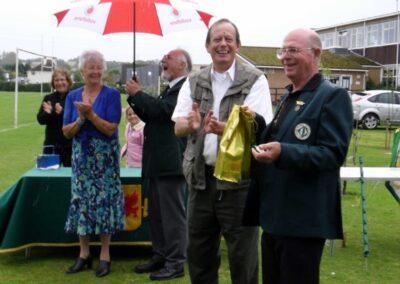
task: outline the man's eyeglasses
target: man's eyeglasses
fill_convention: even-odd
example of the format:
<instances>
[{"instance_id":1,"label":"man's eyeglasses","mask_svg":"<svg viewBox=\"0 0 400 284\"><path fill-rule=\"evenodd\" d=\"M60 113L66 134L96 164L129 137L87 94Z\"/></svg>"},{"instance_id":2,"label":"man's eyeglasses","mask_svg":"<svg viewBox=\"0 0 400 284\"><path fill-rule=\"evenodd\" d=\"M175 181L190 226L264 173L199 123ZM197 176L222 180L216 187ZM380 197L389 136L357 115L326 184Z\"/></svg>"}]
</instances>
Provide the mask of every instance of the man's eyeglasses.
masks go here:
<instances>
[{"instance_id":1,"label":"man's eyeglasses","mask_svg":"<svg viewBox=\"0 0 400 284\"><path fill-rule=\"evenodd\" d=\"M305 50L312 50L315 48L302 48L292 47L288 47L286 48L281 48L277 49L276 54L278 59L282 59L284 57L285 53L289 55L290 56L295 56L299 53Z\"/></svg>"}]
</instances>

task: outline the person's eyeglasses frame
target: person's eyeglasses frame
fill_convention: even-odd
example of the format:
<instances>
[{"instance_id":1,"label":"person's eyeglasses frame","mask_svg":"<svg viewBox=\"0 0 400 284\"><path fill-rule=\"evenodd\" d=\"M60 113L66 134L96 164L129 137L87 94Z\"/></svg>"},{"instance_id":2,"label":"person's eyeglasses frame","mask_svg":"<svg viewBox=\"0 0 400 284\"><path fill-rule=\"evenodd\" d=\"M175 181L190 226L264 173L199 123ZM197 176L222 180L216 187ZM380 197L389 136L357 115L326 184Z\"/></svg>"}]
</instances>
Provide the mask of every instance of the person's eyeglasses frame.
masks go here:
<instances>
[{"instance_id":1,"label":"person's eyeglasses frame","mask_svg":"<svg viewBox=\"0 0 400 284\"><path fill-rule=\"evenodd\" d=\"M287 54L292 57L296 56L297 55L303 51L308 50L315 50L315 48L311 47L306 48L290 47L285 48L284 46L284 48L280 48L276 50L276 55L279 60L283 59L284 55Z\"/></svg>"}]
</instances>

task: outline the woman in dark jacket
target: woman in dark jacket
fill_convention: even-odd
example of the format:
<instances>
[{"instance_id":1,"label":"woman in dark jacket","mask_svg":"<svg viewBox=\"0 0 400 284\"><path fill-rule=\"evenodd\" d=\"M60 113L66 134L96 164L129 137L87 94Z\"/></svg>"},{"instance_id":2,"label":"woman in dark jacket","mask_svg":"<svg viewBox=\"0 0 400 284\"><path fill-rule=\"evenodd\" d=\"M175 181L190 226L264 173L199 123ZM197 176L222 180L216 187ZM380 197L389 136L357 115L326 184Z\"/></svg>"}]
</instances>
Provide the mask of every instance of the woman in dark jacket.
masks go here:
<instances>
[{"instance_id":1,"label":"woman in dark jacket","mask_svg":"<svg viewBox=\"0 0 400 284\"><path fill-rule=\"evenodd\" d=\"M54 146L54 152L60 155L61 164L66 167L71 167L71 155L72 141L64 136L62 131L65 100L70 88L72 84L70 73L66 70L61 68L56 68L53 73L51 81L52 87L55 91L53 93L49 94L44 97L37 116L38 122L42 125L46 125L45 134L44 146L48 146L50 145ZM52 153L53 150L49 147L44 147L43 152L45 154Z\"/></svg>"}]
</instances>

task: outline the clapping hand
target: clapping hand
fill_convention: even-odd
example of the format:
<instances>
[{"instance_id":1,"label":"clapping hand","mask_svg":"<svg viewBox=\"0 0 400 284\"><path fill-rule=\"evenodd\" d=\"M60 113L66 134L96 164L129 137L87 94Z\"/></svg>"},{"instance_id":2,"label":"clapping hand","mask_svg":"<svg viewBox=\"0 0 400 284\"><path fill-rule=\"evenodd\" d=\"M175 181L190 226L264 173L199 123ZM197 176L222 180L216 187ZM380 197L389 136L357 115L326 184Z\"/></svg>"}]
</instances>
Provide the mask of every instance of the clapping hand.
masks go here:
<instances>
[{"instance_id":1,"label":"clapping hand","mask_svg":"<svg viewBox=\"0 0 400 284\"><path fill-rule=\"evenodd\" d=\"M82 102L74 102L74 104L78 111L81 118L89 118L93 113L92 105L89 100L85 100Z\"/></svg>"},{"instance_id":2,"label":"clapping hand","mask_svg":"<svg viewBox=\"0 0 400 284\"><path fill-rule=\"evenodd\" d=\"M225 128L226 123L218 121L218 120L214 115L213 111L211 109L207 114L205 118L204 125L204 129L205 133L213 133L218 135L222 135Z\"/></svg>"},{"instance_id":3,"label":"clapping hand","mask_svg":"<svg viewBox=\"0 0 400 284\"><path fill-rule=\"evenodd\" d=\"M53 113L52 112L52 108L53 109L50 101L45 101L42 103L42 107L45 112L49 114Z\"/></svg>"},{"instance_id":4,"label":"clapping hand","mask_svg":"<svg viewBox=\"0 0 400 284\"><path fill-rule=\"evenodd\" d=\"M200 125L201 118L199 110L199 107L197 103L193 103L192 105L192 109L189 113L188 118L188 126L190 130L194 131L198 129L199 129Z\"/></svg>"},{"instance_id":5,"label":"clapping hand","mask_svg":"<svg viewBox=\"0 0 400 284\"><path fill-rule=\"evenodd\" d=\"M63 107L59 104L61 103L56 103L55 106L55 111L57 114L61 114L63 109Z\"/></svg>"}]
</instances>

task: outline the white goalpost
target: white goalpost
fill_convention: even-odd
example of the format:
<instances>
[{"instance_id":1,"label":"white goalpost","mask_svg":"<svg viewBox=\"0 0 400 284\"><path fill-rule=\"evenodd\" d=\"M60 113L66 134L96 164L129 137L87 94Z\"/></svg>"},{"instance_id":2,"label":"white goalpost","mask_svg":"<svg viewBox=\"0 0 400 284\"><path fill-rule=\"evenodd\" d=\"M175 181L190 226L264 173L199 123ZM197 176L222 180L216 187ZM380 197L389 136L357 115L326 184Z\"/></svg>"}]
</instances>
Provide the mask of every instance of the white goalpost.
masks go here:
<instances>
[{"instance_id":1,"label":"white goalpost","mask_svg":"<svg viewBox=\"0 0 400 284\"><path fill-rule=\"evenodd\" d=\"M56 57L40 54L26 50L18 48L16 48L16 56L15 77L15 85L14 106L14 128L18 127L18 99L19 91L18 93L19 85L19 53L22 52L41 57L41 69L40 73L41 83L40 81L41 86L40 91L41 89L41 93L43 96L43 69L44 65L43 61L49 59L51 59L51 68L52 72L55 66L54 62L55 62L57 58Z\"/></svg>"}]
</instances>

